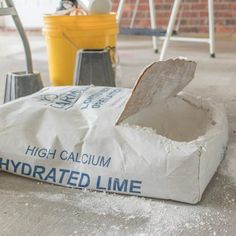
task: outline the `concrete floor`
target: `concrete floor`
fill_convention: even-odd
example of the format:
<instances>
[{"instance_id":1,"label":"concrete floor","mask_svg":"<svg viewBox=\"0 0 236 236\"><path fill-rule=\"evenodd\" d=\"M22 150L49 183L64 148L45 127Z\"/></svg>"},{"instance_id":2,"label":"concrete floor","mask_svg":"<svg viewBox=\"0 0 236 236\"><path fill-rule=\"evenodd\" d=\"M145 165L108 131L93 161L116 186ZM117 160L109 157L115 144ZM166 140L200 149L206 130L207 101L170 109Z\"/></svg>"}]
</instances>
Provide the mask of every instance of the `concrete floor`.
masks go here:
<instances>
[{"instance_id":1,"label":"concrete floor","mask_svg":"<svg viewBox=\"0 0 236 236\"><path fill-rule=\"evenodd\" d=\"M207 45L188 43L172 43L168 51L167 57L173 57L184 56L198 62L197 72L194 80L185 90L193 94L211 98L220 102L225 102L229 119L230 131L229 147L225 158L205 192L202 201L195 206L168 201L154 200L91 192L85 192L49 185L3 173L0 177L0 200L1 204L0 219L0 236L31 235L153 235L227 235L236 236L236 95L236 43L232 41L217 41L216 46L217 57L213 59L209 58ZM118 51L121 63L121 75L117 82L119 86L131 87L144 66L158 59L158 55L153 54L150 38L120 37L118 44ZM24 69L24 57L19 40L14 33L0 33L0 40L0 89L1 99L4 87L4 77L7 72L20 70ZM29 38L32 47L35 70L40 71L46 84L49 84L45 42L40 34L31 34Z\"/></svg>"}]
</instances>

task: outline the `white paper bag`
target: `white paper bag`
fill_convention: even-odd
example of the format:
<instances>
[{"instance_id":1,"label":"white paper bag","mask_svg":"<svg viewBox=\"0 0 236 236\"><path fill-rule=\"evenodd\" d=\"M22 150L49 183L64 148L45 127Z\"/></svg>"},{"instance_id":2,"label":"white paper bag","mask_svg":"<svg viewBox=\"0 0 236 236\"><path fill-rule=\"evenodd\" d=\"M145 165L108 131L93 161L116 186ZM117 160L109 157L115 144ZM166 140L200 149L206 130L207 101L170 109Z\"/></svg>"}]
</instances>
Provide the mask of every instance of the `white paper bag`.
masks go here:
<instances>
[{"instance_id":1,"label":"white paper bag","mask_svg":"<svg viewBox=\"0 0 236 236\"><path fill-rule=\"evenodd\" d=\"M93 190L156 198L169 199L190 203L197 203L201 198L203 192L216 170L223 157L227 143L228 135L227 120L223 106L184 94L177 94L193 79L196 63L177 59L152 64L142 73L133 90L122 88L85 86L71 87L54 87L46 88L35 94L0 106L0 168L4 171L50 183L81 189L85 188Z\"/></svg>"}]
</instances>

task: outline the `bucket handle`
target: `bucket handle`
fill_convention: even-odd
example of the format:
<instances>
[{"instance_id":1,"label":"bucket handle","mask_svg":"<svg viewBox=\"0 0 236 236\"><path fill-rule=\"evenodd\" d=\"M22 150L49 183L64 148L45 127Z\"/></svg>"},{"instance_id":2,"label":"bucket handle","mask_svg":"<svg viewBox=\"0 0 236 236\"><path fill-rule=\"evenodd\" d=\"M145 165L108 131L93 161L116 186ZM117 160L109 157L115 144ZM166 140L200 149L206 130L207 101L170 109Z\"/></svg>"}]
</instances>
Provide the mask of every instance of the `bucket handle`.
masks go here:
<instances>
[{"instance_id":1,"label":"bucket handle","mask_svg":"<svg viewBox=\"0 0 236 236\"><path fill-rule=\"evenodd\" d=\"M78 47L77 46L65 33L62 33L62 37L67 41L70 43L68 44L70 44L77 50L80 48Z\"/></svg>"},{"instance_id":2,"label":"bucket handle","mask_svg":"<svg viewBox=\"0 0 236 236\"><path fill-rule=\"evenodd\" d=\"M71 45L77 50L80 48L63 32L62 33L62 37ZM104 47L107 49L111 49L114 47L106 46L108 47Z\"/></svg>"},{"instance_id":3,"label":"bucket handle","mask_svg":"<svg viewBox=\"0 0 236 236\"><path fill-rule=\"evenodd\" d=\"M72 45L78 52L79 48L67 35L63 32L62 33L62 37L71 45ZM113 64L116 60L115 57L112 53L112 52L114 48L115 47L113 47L108 46L104 48L104 49L108 49L110 52L110 54L112 62Z\"/></svg>"}]
</instances>

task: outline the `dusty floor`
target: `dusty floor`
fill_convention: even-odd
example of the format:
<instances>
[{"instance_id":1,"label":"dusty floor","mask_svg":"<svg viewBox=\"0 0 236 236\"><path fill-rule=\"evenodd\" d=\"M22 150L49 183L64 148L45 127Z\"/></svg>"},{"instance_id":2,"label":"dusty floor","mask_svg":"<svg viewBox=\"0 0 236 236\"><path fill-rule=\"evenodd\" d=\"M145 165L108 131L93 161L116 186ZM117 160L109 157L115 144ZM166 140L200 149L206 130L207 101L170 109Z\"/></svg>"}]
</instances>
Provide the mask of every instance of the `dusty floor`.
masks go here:
<instances>
[{"instance_id":1,"label":"dusty floor","mask_svg":"<svg viewBox=\"0 0 236 236\"><path fill-rule=\"evenodd\" d=\"M188 43L172 43L168 52L167 57L185 56L199 63L194 81L185 89L192 94L211 98L225 103L229 119L230 129L230 137L228 150L226 156L217 173L210 183L200 203L195 206L168 201L146 199L91 192L85 192L49 185L3 173L0 177L0 200L1 204L0 219L0 236L11 235L58 235L160 235L236 235L236 96L236 43L232 41L218 41L216 45L217 58L213 59L209 58L207 45ZM121 65L121 76L117 82L119 86L131 87L144 66L158 59L158 55L153 54L150 39L145 38L121 37L118 46ZM14 33L6 34L0 32L0 39L0 91L2 97L4 88L4 79L6 72L24 69L24 57L18 39ZM30 38L35 67L43 76L46 85L48 83L47 59L44 39L38 34L32 34Z\"/></svg>"}]
</instances>

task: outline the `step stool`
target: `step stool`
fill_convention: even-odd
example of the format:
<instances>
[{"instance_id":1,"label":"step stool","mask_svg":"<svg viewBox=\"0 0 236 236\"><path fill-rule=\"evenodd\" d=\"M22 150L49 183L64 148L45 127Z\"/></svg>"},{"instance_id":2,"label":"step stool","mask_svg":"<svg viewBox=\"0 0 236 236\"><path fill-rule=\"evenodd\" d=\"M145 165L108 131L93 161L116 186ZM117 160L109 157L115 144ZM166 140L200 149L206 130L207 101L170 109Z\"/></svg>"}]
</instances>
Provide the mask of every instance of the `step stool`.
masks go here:
<instances>
[{"instance_id":1,"label":"step stool","mask_svg":"<svg viewBox=\"0 0 236 236\"><path fill-rule=\"evenodd\" d=\"M153 38L153 46L155 51L157 52L157 38L164 40L163 46L162 47L160 56L160 60L164 60L167 49L169 45L169 41L172 40L179 41L192 42L196 42L205 43L209 44L209 49L210 55L213 59L215 56L215 48L214 15L214 11L213 0L208 0L208 8L209 30L209 34L208 38L197 38L183 37L179 37L173 36L174 29L177 18L177 13L179 12L181 3L184 0L174 0L174 2L166 33L164 37L152 36ZM157 30L156 24L155 9L154 0L149 0L149 5L151 24L151 28L155 30L156 28ZM125 2L125 0L120 0L117 12L117 19L118 23L120 23L123 11L123 7ZM138 8L140 1L141 0L136 0L134 10L132 17L130 26L131 28L133 27ZM178 29L180 25L180 19L178 19L177 26ZM149 32L149 35L156 35L155 31L153 34Z\"/></svg>"}]
</instances>

